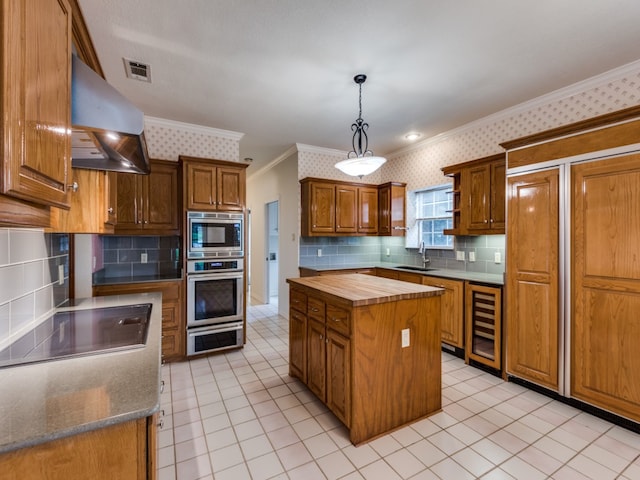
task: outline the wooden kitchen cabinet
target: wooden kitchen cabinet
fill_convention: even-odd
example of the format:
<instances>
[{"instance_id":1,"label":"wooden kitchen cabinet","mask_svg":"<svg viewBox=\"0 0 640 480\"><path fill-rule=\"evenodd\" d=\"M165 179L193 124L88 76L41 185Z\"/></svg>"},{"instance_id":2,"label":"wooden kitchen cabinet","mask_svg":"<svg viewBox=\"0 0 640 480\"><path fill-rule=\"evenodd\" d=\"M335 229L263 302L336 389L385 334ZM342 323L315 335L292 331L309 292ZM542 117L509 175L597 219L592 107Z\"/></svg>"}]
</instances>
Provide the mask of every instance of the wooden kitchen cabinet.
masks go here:
<instances>
[{"instance_id":1,"label":"wooden kitchen cabinet","mask_svg":"<svg viewBox=\"0 0 640 480\"><path fill-rule=\"evenodd\" d=\"M292 291L290 298L290 308L289 312L290 324L289 357L289 374L300 379L303 383L307 383L307 319L306 313L307 307L307 297L304 293L297 291Z\"/></svg>"},{"instance_id":2,"label":"wooden kitchen cabinet","mask_svg":"<svg viewBox=\"0 0 640 480\"><path fill-rule=\"evenodd\" d=\"M78 186L76 191L70 193L70 206L68 210L55 207L51 207L51 232L108 234L113 233L116 222L117 206L117 175L113 172L106 172L94 170L72 169L72 181Z\"/></svg>"},{"instance_id":3,"label":"wooden kitchen cabinet","mask_svg":"<svg viewBox=\"0 0 640 480\"><path fill-rule=\"evenodd\" d=\"M64 480L86 478L98 480L128 479L135 480L152 480L156 478L156 422L154 416L129 421L22 449L0 455L0 470L4 480Z\"/></svg>"},{"instance_id":4,"label":"wooden kitchen cabinet","mask_svg":"<svg viewBox=\"0 0 640 480\"><path fill-rule=\"evenodd\" d=\"M445 234L456 235L472 235L505 234L505 222L506 162L504 154L499 154L463 163L442 168L444 174L453 178L453 184L451 192L453 196L453 208L452 212L453 228L445 230Z\"/></svg>"},{"instance_id":5,"label":"wooden kitchen cabinet","mask_svg":"<svg viewBox=\"0 0 640 480\"><path fill-rule=\"evenodd\" d=\"M422 284L442 288L446 291L441 297L441 341L460 349L464 349L464 304L465 300L464 293L464 281L448 279L438 277L422 276Z\"/></svg>"},{"instance_id":6,"label":"wooden kitchen cabinet","mask_svg":"<svg viewBox=\"0 0 640 480\"><path fill-rule=\"evenodd\" d=\"M507 243L508 261L506 265L507 290L506 313L506 372L543 386L557 392L559 388L560 311L559 300L559 168L508 177L508 212Z\"/></svg>"},{"instance_id":7,"label":"wooden kitchen cabinet","mask_svg":"<svg viewBox=\"0 0 640 480\"><path fill-rule=\"evenodd\" d=\"M180 156L180 161L182 165L184 180L184 204L187 210L202 211L244 211L246 200L246 172L247 164L184 156Z\"/></svg>"},{"instance_id":8,"label":"wooden kitchen cabinet","mask_svg":"<svg viewBox=\"0 0 640 480\"><path fill-rule=\"evenodd\" d=\"M71 78L72 12L68 0L2 0L1 40L2 58L2 105L3 119L2 126L3 148L0 193L39 204L69 208L68 188L71 172L71 139L68 133L71 127ZM36 210L28 212L29 206L25 205L26 212L36 220L41 217ZM0 202L2 208L6 202L12 208L16 205L8 200ZM11 215L1 215L5 220L11 222Z\"/></svg>"},{"instance_id":9,"label":"wooden kitchen cabinet","mask_svg":"<svg viewBox=\"0 0 640 480\"><path fill-rule=\"evenodd\" d=\"M406 231L405 227L406 209L406 184L397 182L389 182L378 186L378 206L379 210L378 217L378 234L382 236L404 236Z\"/></svg>"},{"instance_id":10,"label":"wooden kitchen cabinet","mask_svg":"<svg viewBox=\"0 0 640 480\"><path fill-rule=\"evenodd\" d=\"M179 177L179 171L177 162L158 160L150 160L151 173L146 175L119 173L117 179L117 200L115 233L123 235L176 235L180 233Z\"/></svg>"},{"instance_id":11,"label":"wooden kitchen cabinet","mask_svg":"<svg viewBox=\"0 0 640 480\"><path fill-rule=\"evenodd\" d=\"M465 289L465 326L466 336L465 359L468 363L470 359L500 371L502 364L502 288L466 282Z\"/></svg>"},{"instance_id":12,"label":"wooden kitchen cabinet","mask_svg":"<svg viewBox=\"0 0 640 480\"><path fill-rule=\"evenodd\" d=\"M186 325L183 315L183 281L177 280L175 281L166 281L122 284L93 285L93 296L116 295L123 295L137 293L162 292L162 357L164 361L182 360L186 353L186 342L185 333Z\"/></svg>"},{"instance_id":13,"label":"wooden kitchen cabinet","mask_svg":"<svg viewBox=\"0 0 640 480\"><path fill-rule=\"evenodd\" d=\"M404 193L400 193L399 186L405 184L394 184L394 190L391 189L391 184L384 184L385 192L382 196L383 205L381 206L380 186L313 178L306 178L300 181L301 185L302 212L301 219L302 226L301 231L303 236L349 236L389 234L379 232L379 218L381 214L385 215L386 232L391 231L393 221L394 232L405 232L402 228L394 229L404 225Z\"/></svg>"}]
</instances>

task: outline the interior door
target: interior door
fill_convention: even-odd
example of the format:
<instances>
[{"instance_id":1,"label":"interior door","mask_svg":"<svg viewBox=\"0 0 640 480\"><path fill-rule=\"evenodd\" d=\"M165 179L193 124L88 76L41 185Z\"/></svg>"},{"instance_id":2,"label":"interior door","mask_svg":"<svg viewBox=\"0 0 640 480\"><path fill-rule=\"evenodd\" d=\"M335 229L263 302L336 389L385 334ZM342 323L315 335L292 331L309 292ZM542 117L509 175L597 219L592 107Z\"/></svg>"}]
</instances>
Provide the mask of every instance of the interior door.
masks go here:
<instances>
[{"instance_id":1,"label":"interior door","mask_svg":"<svg viewBox=\"0 0 640 480\"><path fill-rule=\"evenodd\" d=\"M573 295L571 329L571 391L573 396L628 417L636 421L640 421L640 352L638 341L640 336L640 216L637 209L640 204L640 153L615 158L580 164L572 167L572 283Z\"/></svg>"}]
</instances>

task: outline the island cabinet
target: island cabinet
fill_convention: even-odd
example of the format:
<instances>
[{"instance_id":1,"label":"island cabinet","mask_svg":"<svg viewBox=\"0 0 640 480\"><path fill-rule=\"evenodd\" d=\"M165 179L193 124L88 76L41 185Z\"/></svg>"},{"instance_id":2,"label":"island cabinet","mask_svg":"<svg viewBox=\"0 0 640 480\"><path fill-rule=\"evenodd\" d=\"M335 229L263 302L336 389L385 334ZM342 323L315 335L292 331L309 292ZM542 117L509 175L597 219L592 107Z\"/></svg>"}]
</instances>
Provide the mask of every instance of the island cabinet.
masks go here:
<instances>
[{"instance_id":1,"label":"island cabinet","mask_svg":"<svg viewBox=\"0 0 640 480\"><path fill-rule=\"evenodd\" d=\"M290 375L299 378L336 416L349 429L351 443L357 445L441 410L440 309L441 289L362 274L342 274L287 279L290 286Z\"/></svg>"},{"instance_id":2,"label":"island cabinet","mask_svg":"<svg viewBox=\"0 0 640 480\"><path fill-rule=\"evenodd\" d=\"M133 420L96 430L3 454L0 454L0 470L4 480L64 480L84 478L99 480L127 479L134 480L152 480L156 478L156 424L154 416Z\"/></svg>"},{"instance_id":3,"label":"island cabinet","mask_svg":"<svg viewBox=\"0 0 640 480\"><path fill-rule=\"evenodd\" d=\"M187 210L202 211L244 211L246 198L246 169L248 165L235 162L184 156L179 157L182 166L184 186L184 205Z\"/></svg>"},{"instance_id":4,"label":"island cabinet","mask_svg":"<svg viewBox=\"0 0 640 480\"><path fill-rule=\"evenodd\" d=\"M442 168L444 174L453 178L453 185L451 193L453 197L453 227L444 231L448 235L472 235L505 234L506 163L505 154L499 154Z\"/></svg>"},{"instance_id":5,"label":"island cabinet","mask_svg":"<svg viewBox=\"0 0 640 480\"><path fill-rule=\"evenodd\" d=\"M117 174L117 207L115 233L129 235L175 235L180 233L179 184L179 171L177 162L158 160L150 161L151 173L147 175L124 173Z\"/></svg>"}]
</instances>

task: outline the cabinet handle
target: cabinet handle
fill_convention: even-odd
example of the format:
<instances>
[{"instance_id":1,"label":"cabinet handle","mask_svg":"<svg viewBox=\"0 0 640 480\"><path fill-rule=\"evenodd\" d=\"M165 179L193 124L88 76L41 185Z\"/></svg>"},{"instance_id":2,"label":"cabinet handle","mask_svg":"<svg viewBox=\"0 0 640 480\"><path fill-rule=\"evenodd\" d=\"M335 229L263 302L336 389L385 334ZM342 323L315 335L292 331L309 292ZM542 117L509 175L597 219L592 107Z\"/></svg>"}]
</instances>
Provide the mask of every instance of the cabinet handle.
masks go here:
<instances>
[{"instance_id":1,"label":"cabinet handle","mask_svg":"<svg viewBox=\"0 0 640 480\"><path fill-rule=\"evenodd\" d=\"M484 223L488 223L488 219L487 221L485 218Z\"/></svg>"},{"instance_id":2,"label":"cabinet handle","mask_svg":"<svg viewBox=\"0 0 640 480\"><path fill-rule=\"evenodd\" d=\"M490 219L490 222L493 223L494 221L494 219Z\"/></svg>"},{"instance_id":3,"label":"cabinet handle","mask_svg":"<svg viewBox=\"0 0 640 480\"><path fill-rule=\"evenodd\" d=\"M331 320L335 321L333 322L338 322L342 320L340 318L332 317Z\"/></svg>"},{"instance_id":4,"label":"cabinet handle","mask_svg":"<svg viewBox=\"0 0 640 480\"><path fill-rule=\"evenodd\" d=\"M78 191L79 186L77 182L73 182L72 184L68 185L68 189L75 193L76 192Z\"/></svg>"},{"instance_id":5,"label":"cabinet handle","mask_svg":"<svg viewBox=\"0 0 640 480\"><path fill-rule=\"evenodd\" d=\"M164 418L163 418L157 423L157 427L160 429L163 429L164 425Z\"/></svg>"},{"instance_id":6,"label":"cabinet handle","mask_svg":"<svg viewBox=\"0 0 640 480\"><path fill-rule=\"evenodd\" d=\"M114 209L113 207L109 207L107 210L108 215L109 214L113 214L114 213Z\"/></svg>"},{"instance_id":7,"label":"cabinet handle","mask_svg":"<svg viewBox=\"0 0 640 480\"><path fill-rule=\"evenodd\" d=\"M316 307L311 307L311 311L314 312L319 312L319 309L315 308Z\"/></svg>"},{"instance_id":8,"label":"cabinet handle","mask_svg":"<svg viewBox=\"0 0 640 480\"><path fill-rule=\"evenodd\" d=\"M163 379L160 384L160 393L162 394L164 391L165 383Z\"/></svg>"}]
</instances>

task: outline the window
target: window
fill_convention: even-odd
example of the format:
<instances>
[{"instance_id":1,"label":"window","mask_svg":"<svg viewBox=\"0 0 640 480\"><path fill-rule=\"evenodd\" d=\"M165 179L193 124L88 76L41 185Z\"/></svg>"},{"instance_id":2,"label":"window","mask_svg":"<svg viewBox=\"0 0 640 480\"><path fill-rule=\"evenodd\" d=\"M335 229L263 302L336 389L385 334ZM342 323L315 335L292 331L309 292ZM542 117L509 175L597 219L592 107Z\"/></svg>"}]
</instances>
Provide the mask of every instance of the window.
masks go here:
<instances>
[{"instance_id":1,"label":"window","mask_svg":"<svg viewBox=\"0 0 640 480\"><path fill-rule=\"evenodd\" d=\"M443 230L452 228L453 224L452 214L453 202L451 193L446 193L451 191L451 185L444 185L415 193L416 195L416 222L419 228L418 235L418 239L419 245L422 241L427 248L439 248L448 249L453 248L453 236L443 234Z\"/></svg>"}]
</instances>

